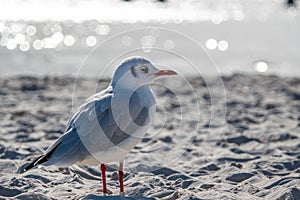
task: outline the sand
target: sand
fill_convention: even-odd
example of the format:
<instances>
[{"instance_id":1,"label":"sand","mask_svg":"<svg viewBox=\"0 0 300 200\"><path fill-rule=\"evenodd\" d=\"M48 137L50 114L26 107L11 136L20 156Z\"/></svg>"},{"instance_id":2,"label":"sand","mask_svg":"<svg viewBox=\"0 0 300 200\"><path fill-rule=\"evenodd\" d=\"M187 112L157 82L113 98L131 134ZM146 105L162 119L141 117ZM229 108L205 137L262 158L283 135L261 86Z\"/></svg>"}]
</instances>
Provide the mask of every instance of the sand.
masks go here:
<instances>
[{"instance_id":1,"label":"sand","mask_svg":"<svg viewBox=\"0 0 300 200\"><path fill-rule=\"evenodd\" d=\"M158 107L155 120L147 136L125 159L125 182L126 198L118 197L118 183L115 162L109 165L107 174L108 180L108 187L112 194L108 197L102 197L101 188L101 179L99 167L75 165L67 168L45 167L21 173L24 168L30 161L63 133L68 119L74 110L85 98L107 86L108 80L100 81L93 79L81 78L76 81L75 93L73 89L75 79L68 77L13 77L0 79L0 175L0 199L281 199L300 199L300 86L300 78L286 78L274 76L246 75L235 74L223 78L226 94L226 101L216 98L223 93L223 88L218 86L214 78L205 81L195 77L189 79L193 90L183 83L181 88L175 86L173 92L160 86L154 85L154 90L158 98ZM174 85L174 80L169 79L160 81L164 84ZM200 112L193 107L196 101ZM220 109L213 111L211 104ZM212 100L210 94L216 94Z\"/></svg>"}]
</instances>

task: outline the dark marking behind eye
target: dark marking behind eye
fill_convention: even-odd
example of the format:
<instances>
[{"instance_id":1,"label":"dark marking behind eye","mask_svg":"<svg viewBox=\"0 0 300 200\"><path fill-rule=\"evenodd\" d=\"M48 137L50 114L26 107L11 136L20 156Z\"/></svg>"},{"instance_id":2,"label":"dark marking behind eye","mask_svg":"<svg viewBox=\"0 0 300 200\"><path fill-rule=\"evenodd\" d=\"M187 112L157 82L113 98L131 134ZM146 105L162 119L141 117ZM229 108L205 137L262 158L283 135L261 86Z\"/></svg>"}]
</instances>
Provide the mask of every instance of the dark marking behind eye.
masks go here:
<instances>
[{"instance_id":1,"label":"dark marking behind eye","mask_svg":"<svg viewBox=\"0 0 300 200\"><path fill-rule=\"evenodd\" d=\"M136 74L135 68L133 67L131 67L131 72L134 77L138 76Z\"/></svg>"}]
</instances>

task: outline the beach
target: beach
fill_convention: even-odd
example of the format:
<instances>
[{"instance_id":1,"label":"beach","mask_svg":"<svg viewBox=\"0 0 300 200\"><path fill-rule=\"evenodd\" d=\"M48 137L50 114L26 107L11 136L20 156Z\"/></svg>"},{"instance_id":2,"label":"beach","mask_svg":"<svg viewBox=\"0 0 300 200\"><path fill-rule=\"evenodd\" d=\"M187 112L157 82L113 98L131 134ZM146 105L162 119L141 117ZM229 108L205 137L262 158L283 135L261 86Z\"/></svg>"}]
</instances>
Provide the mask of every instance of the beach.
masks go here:
<instances>
[{"instance_id":1,"label":"beach","mask_svg":"<svg viewBox=\"0 0 300 200\"><path fill-rule=\"evenodd\" d=\"M125 157L125 199L279 199L300 199L300 115L300 78L272 75L248 74L232 74L219 77L211 77L187 76L183 79L163 79L152 86L158 103L155 119L145 138ZM34 169L23 173L25 166L48 147L54 141L64 133L68 119L82 102L91 95L107 87L110 80L84 77L64 76L21 76L0 77L0 119L0 199L120 199L118 188L117 163L108 164L107 183L111 195L103 198L101 190L102 186L99 166L74 166L63 168L53 166Z\"/></svg>"},{"instance_id":2,"label":"beach","mask_svg":"<svg viewBox=\"0 0 300 200\"><path fill-rule=\"evenodd\" d=\"M185 200L216 199L228 200L243 199L300 200L300 36L299 1L260 0L226 1L219 0L189 1L172 0L167 1L73 0L56 1L50 0L6 0L1 2L0 11L0 199L22 200L91 199L129 199ZM150 60L153 65L159 69L176 71L177 76L160 78L151 84L157 102L155 116L146 134L124 159L124 179L125 197L119 196L118 162L106 163L108 196L103 196L100 166L73 165L68 167L40 166L25 172L26 166L45 151L52 143L65 133L68 121L86 99L109 86L112 76L122 60L132 56L140 56Z\"/></svg>"}]
</instances>

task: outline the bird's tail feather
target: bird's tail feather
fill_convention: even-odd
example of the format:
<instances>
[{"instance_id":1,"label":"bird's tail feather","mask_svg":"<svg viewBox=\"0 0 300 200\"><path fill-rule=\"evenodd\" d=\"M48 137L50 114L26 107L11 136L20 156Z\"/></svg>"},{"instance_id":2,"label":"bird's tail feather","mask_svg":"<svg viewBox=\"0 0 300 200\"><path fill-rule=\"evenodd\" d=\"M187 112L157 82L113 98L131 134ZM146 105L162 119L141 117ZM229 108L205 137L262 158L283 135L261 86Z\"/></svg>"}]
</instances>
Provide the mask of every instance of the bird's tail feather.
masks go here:
<instances>
[{"instance_id":1,"label":"bird's tail feather","mask_svg":"<svg viewBox=\"0 0 300 200\"><path fill-rule=\"evenodd\" d=\"M51 151L47 152L47 154L42 155L33 160L31 163L24 168L24 171L27 171L35 167L48 161L48 160L56 149L61 143L61 142L57 144Z\"/></svg>"},{"instance_id":2,"label":"bird's tail feather","mask_svg":"<svg viewBox=\"0 0 300 200\"><path fill-rule=\"evenodd\" d=\"M45 155L42 155L40 156L35 159L28 165L24 168L24 171L27 171L33 168L38 165L39 158L40 159Z\"/></svg>"}]
</instances>

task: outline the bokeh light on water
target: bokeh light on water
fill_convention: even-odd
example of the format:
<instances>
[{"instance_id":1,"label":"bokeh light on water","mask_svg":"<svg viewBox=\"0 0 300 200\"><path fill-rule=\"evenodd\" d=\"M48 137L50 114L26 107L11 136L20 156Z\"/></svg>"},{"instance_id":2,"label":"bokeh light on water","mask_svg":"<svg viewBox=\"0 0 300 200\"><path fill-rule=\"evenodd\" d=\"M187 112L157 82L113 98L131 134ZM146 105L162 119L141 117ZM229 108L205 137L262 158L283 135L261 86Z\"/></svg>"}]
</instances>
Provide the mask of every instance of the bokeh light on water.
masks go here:
<instances>
[{"instance_id":1,"label":"bokeh light on water","mask_svg":"<svg viewBox=\"0 0 300 200\"><path fill-rule=\"evenodd\" d=\"M95 32L99 35L108 35L110 31L110 27L107 25L97 25L96 28Z\"/></svg>"},{"instance_id":2,"label":"bokeh light on water","mask_svg":"<svg viewBox=\"0 0 300 200\"><path fill-rule=\"evenodd\" d=\"M94 36L89 36L86 38L86 42L87 46L92 47L96 45L97 43L97 38Z\"/></svg>"},{"instance_id":3,"label":"bokeh light on water","mask_svg":"<svg viewBox=\"0 0 300 200\"><path fill-rule=\"evenodd\" d=\"M14 38L14 39L17 44L21 44L25 42L25 36L23 34L19 33L17 33Z\"/></svg>"},{"instance_id":4,"label":"bokeh light on water","mask_svg":"<svg viewBox=\"0 0 300 200\"><path fill-rule=\"evenodd\" d=\"M202 1L190 0L184 1L174 0L161 3L154 1L134 1L126 2L119 0L105 0L101 1L93 0L86 1L82 0L67 0L61 1L45 0L41 1L29 0L3 0L0 7L0 50L4 58L8 52L25 55L33 55L48 55L44 62L52 61L54 66L57 62L66 62L66 59L58 58L57 52L63 52L80 58L96 46L112 36L124 31L146 26L163 27L173 29L191 36L213 56L219 56L220 61L217 65L236 66L231 68L260 72L273 72L276 67L282 69L290 69L299 65L299 47L295 44L299 43L298 29L299 19L299 9L295 7L284 7L284 1L276 0L263 1L259 0L245 0L241 1L233 0L226 1L220 0L206 0ZM118 46L112 46L108 51L113 54L116 48L131 48L138 43L145 53L152 53L152 49L158 44L159 32L152 31L140 37L125 36L120 39ZM164 38L161 42L163 48L170 51L175 51L179 49L184 49L197 57L197 53L174 38ZM257 65L251 63L264 59L272 61L272 68L261 63ZM76 66L80 61L71 58L68 66ZM16 59L9 58L6 61L14 64ZM281 63L288 63L282 66Z\"/></svg>"},{"instance_id":5,"label":"bokeh light on water","mask_svg":"<svg viewBox=\"0 0 300 200\"><path fill-rule=\"evenodd\" d=\"M21 44L20 45L20 50L25 52L29 50L30 49L30 45L29 42L26 41Z\"/></svg>"},{"instance_id":6,"label":"bokeh light on water","mask_svg":"<svg viewBox=\"0 0 300 200\"><path fill-rule=\"evenodd\" d=\"M132 45L133 41L133 38L129 36L123 36L121 40L122 45L127 46L127 47Z\"/></svg>"},{"instance_id":7,"label":"bokeh light on water","mask_svg":"<svg viewBox=\"0 0 300 200\"><path fill-rule=\"evenodd\" d=\"M229 44L226 40L222 40L218 41L216 39L210 38L212 39L208 39L205 44L205 47L210 50L213 50L218 49L220 51L225 51L229 48Z\"/></svg>"},{"instance_id":8,"label":"bokeh light on water","mask_svg":"<svg viewBox=\"0 0 300 200\"><path fill-rule=\"evenodd\" d=\"M26 34L30 36L31 36L35 35L37 30L35 26L33 25L28 25L26 29Z\"/></svg>"},{"instance_id":9,"label":"bokeh light on water","mask_svg":"<svg viewBox=\"0 0 300 200\"><path fill-rule=\"evenodd\" d=\"M152 47L155 43L156 39L154 35L146 35L142 37L141 40L141 45L144 52L150 52Z\"/></svg>"},{"instance_id":10,"label":"bokeh light on water","mask_svg":"<svg viewBox=\"0 0 300 200\"><path fill-rule=\"evenodd\" d=\"M211 17L211 21L215 24L219 24L224 20L222 15L218 14L216 14Z\"/></svg>"},{"instance_id":11,"label":"bokeh light on water","mask_svg":"<svg viewBox=\"0 0 300 200\"><path fill-rule=\"evenodd\" d=\"M221 51L226 51L228 49L229 45L227 41L223 40L222 40L218 42L218 49Z\"/></svg>"},{"instance_id":12,"label":"bokeh light on water","mask_svg":"<svg viewBox=\"0 0 300 200\"><path fill-rule=\"evenodd\" d=\"M33 42L33 46L35 50L41 50L44 46L44 44L42 40L36 40Z\"/></svg>"},{"instance_id":13,"label":"bokeh light on water","mask_svg":"<svg viewBox=\"0 0 300 200\"><path fill-rule=\"evenodd\" d=\"M6 45L9 50L12 50L16 48L17 46L17 44L15 40L13 39L8 39L7 44Z\"/></svg>"},{"instance_id":14,"label":"bokeh light on water","mask_svg":"<svg viewBox=\"0 0 300 200\"><path fill-rule=\"evenodd\" d=\"M45 48L52 49L59 47L70 47L76 45L76 41L85 41L78 44L84 47L94 47L103 37L111 35L112 29L112 23L119 22L125 23L150 22L157 22L163 24L169 23L180 24L183 22L197 22L206 21L216 25L220 25L228 21L241 21L255 19L262 21L267 20L271 14L276 12L276 7L281 3L276 0L271 0L267 2L263 2L259 0L249 1L222 1L218 0L210 1L199 1L189 0L184 2L177 0L165 3L159 3L144 1L133 1L129 3L120 1L113 1L105 0L100 2L95 0L75 2L71 0L61 1L52 1L48 0L38 1L31 0L21 1L12 1L3 1L0 10L0 20L1 46L5 46L10 50L17 49L14 43L23 47L19 49L27 49L28 44L37 50ZM229 47L229 42L221 39L219 40L211 38L206 41L205 45L207 49L212 50L217 49L221 51L226 51ZM142 46L147 48L151 45L152 38L143 38ZM132 41L125 37L121 44L129 46ZM172 49L175 45L167 40L165 45L167 49ZM288 13L294 13L295 8L290 8ZM35 20L34 24L31 20Z\"/></svg>"},{"instance_id":15,"label":"bokeh light on water","mask_svg":"<svg viewBox=\"0 0 300 200\"><path fill-rule=\"evenodd\" d=\"M43 0L39 1L33 0L3 0L1 3L0 12L3 19L10 21L24 20L44 21L51 19L54 21L68 21L68 26L70 21L81 22L89 20L96 20L101 23L110 23L114 22L131 23L155 21L163 23L170 22L177 24L188 21L190 22L203 21L211 21L215 24L219 24L226 21L231 20L242 21L250 15L250 18L262 18L265 12L268 15L276 12L274 8L278 7L278 4L283 4L283 1L277 0L270 0L266 1L258 0L239 1L235 0L226 1L222 0L207 0L203 1L195 0L188 0L184 1L176 0L168 1L165 3L158 3L154 1L131 1L130 3L119 0L91 0L87 1L81 0L66 0L62 1L48 0ZM109 33L109 27L105 25L100 25L96 30L100 35ZM52 28L59 28L57 26Z\"/></svg>"},{"instance_id":16,"label":"bokeh light on water","mask_svg":"<svg viewBox=\"0 0 300 200\"><path fill-rule=\"evenodd\" d=\"M166 40L164 43L164 45L165 49L170 50L172 50L175 46L175 42L172 40Z\"/></svg>"},{"instance_id":17,"label":"bokeh light on water","mask_svg":"<svg viewBox=\"0 0 300 200\"><path fill-rule=\"evenodd\" d=\"M259 72L266 72L268 70L268 66L269 67L267 63L263 61L259 61L254 64L254 69Z\"/></svg>"},{"instance_id":18,"label":"bokeh light on water","mask_svg":"<svg viewBox=\"0 0 300 200\"><path fill-rule=\"evenodd\" d=\"M216 48L218 45L217 41L214 39L208 39L205 44L206 48L211 50L216 49Z\"/></svg>"},{"instance_id":19,"label":"bokeh light on water","mask_svg":"<svg viewBox=\"0 0 300 200\"><path fill-rule=\"evenodd\" d=\"M70 46L74 45L75 42L75 38L71 35L66 35L64 39L64 43L66 46Z\"/></svg>"},{"instance_id":20,"label":"bokeh light on water","mask_svg":"<svg viewBox=\"0 0 300 200\"><path fill-rule=\"evenodd\" d=\"M100 42L100 37L108 37L111 30L110 25L106 24L102 24L94 21L93 23L89 22L75 23L70 20L64 21L48 21L42 22L22 21L18 22L14 21L7 21L1 20L1 13L0 16L0 45L7 48L9 50L20 50L24 52L28 51L32 48L33 50L52 49L60 50L64 47L66 48L74 46L78 40L85 42L78 44L82 47L92 47L96 45L99 40ZM88 27L94 27L90 31ZM92 35L93 31L96 35Z\"/></svg>"}]
</instances>

